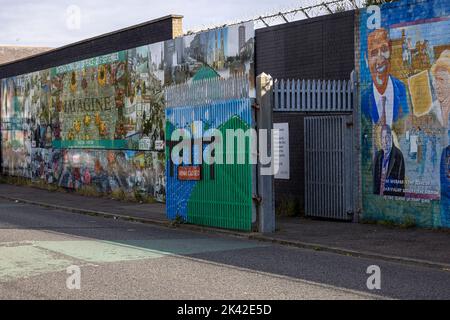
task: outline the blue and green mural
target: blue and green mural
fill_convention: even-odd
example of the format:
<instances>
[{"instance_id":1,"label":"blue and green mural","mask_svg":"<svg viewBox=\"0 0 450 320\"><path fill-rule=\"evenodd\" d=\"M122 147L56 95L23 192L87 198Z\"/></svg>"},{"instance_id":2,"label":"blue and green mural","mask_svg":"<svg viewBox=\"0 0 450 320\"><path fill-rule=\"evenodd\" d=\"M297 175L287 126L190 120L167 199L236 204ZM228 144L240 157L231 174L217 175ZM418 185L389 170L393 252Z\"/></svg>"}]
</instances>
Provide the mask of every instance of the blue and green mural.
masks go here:
<instances>
[{"instance_id":1,"label":"blue and green mural","mask_svg":"<svg viewBox=\"0 0 450 320\"><path fill-rule=\"evenodd\" d=\"M237 141L233 146L233 161L226 161L225 147L227 143L227 130L234 132L241 130L245 132L252 127L252 111L250 99L235 99L233 100L219 101L203 105L170 108L166 108L167 156L166 160L167 186L168 197L166 205L168 218L172 220L180 218L189 223L232 229L246 230L250 231L252 227L252 166L249 161L252 139L247 137L241 149ZM183 137L190 137L188 149L180 152L180 161L176 164L171 156L177 141L171 141L172 134L176 129L181 130ZM186 178L181 176L182 170L195 173L190 177ZM206 162L206 155L212 155L215 161ZM246 159L242 162L237 161L240 153Z\"/></svg>"},{"instance_id":2,"label":"blue and green mural","mask_svg":"<svg viewBox=\"0 0 450 320\"><path fill-rule=\"evenodd\" d=\"M360 92L362 115L361 120L363 211L363 218L370 220L387 220L399 223L414 223L419 226L450 228L450 129L449 124L450 96L450 5L448 1L426 0L401 1L380 5L379 10L374 7L362 11L360 17Z\"/></svg>"}]
</instances>

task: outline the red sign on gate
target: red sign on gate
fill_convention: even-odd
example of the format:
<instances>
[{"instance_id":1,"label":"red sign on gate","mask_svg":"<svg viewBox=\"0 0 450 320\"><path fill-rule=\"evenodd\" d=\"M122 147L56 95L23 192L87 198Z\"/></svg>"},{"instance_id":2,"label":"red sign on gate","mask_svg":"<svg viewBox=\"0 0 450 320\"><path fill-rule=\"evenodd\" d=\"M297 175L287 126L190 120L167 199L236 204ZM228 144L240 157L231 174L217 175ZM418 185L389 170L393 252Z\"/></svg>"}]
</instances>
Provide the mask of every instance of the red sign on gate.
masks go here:
<instances>
[{"instance_id":1,"label":"red sign on gate","mask_svg":"<svg viewBox=\"0 0 450 320\"><path fill-rule=\"evenodd\" d=\"M178 180L187 181L197 181L201 180L201 167L199 166L179 166L178 169Z\"/></svg>"}]
</instances>

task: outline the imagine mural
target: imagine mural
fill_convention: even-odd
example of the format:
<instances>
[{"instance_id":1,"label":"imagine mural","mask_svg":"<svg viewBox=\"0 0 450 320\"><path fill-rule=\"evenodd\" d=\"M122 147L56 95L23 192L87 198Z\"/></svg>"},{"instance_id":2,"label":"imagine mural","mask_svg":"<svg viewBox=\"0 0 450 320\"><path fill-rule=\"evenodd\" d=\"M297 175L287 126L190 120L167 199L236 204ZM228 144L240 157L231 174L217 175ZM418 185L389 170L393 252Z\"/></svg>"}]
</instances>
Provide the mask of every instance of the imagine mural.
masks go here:
<instances>
[{"instance_id":1,"label":"imagine mural","mask_svg":"<svg viewBox=\"0 0 450 320\"><path fill-rule=\"evenodd\" d=\"M364 218L372 219L391 220L398 222L414 221L417 225L429 227L450 227L450 149L449 145L450 77L450 26L449 3L445 1L403 1L381 5L381 25L375 29L368 29L368 19L372 14L364 10L361 15L360 26L360 72L361 80L363 199Z\"/></svg>"},{"instance_id":2,"label":"imagine mural","mask_svg":"<svg viewBox=\"0 0 450 320\"><path fill-rule=\"evenodd\" d=\"M2 167L5 174L43 180L69 188L77 188L93 184L100 192L111 192L118 188L128 192L133 190L148 194L161 201L165 200L165 159L164 155L165 129L165 107L164 86L218 77L225 78L238 74L245 74L254 88L254 24L248 23L208 31L59 66L50 69L1 80Z\"/></svg>"}]
</instances>

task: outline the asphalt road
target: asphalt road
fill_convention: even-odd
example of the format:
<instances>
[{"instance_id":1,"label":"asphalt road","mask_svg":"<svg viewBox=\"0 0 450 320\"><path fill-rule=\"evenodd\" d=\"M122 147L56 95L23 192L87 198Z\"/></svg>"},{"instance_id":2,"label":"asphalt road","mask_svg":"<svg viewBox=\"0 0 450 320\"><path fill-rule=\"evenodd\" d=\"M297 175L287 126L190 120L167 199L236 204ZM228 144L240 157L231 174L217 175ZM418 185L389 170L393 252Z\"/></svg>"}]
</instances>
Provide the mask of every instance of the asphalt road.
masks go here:
<instances>
[{"instance_id":1,"label":"asphalt road","mask_svg":"<svg viewBox=\"0 0 450 320\"><path fill-rule=\"evenodd\" d=\"M83 215L36 206L0 200L0 299L378 299L450 299L450 271L428 268L302 249L219 235L206 234ZM379 265L381 272L381 290L368 290L366 283L369 276L366 271L370 265ZM67 272L69 266L78 266L80 271L80 289L69 289L67 283L75 285L74 275Z\"/></svg>"}]
</instances>

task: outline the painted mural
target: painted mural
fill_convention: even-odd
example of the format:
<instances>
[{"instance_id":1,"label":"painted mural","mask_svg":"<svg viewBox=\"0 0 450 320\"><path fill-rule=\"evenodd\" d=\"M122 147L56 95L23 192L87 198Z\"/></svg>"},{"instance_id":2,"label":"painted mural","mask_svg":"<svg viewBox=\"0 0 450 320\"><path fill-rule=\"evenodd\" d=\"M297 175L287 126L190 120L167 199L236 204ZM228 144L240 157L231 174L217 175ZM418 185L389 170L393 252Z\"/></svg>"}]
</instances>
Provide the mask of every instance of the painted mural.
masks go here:
<instances>
[{"instance_id":1,"label":"painted mural","mask_svg":"<svg viewBox=\"0 0 450 320\"><path fill-rule=\"evenodd\" d=\"M164 61L164 70L159 71L164 73L164 85L176 84L214 78L226 78L237 75L247 75L250 86L250 96L254 97L255 80L254 71L254 32L253 23L251 22L224 28L214 29L209 31L185 36L164 42L164 44L160 44L152 45L152 51L157 55L161 50L162 54L160 59ZM153 60L158 61L156 55Z\"/></svg>"},{"instance_id":2,"label":"painted mural","mask_svg":"<svg viewBox=\"0 0 450 320\"><path fill-rule=\"evenodd\" d=\"M53 148L85 148L135 150L149 150L156 151L155 144L163 139L163 130L164 100L161 80L149 69L149 50L147 46L90 59L51 69L51 82L53 141Z\"/></svg>"},{"instance_id":3,"label":"painted mural","mask_svg":"<svg viewBox=\"0 0 450 320\"><path fill-rule=\"evenodd\" d=\"M226 78L238 74L247 76L254 89L254 31L251 22L189 35L171 40L113 53L2 80L0 84L2 144L2 167L5 174L44 180L64 187L78 189L83 186L92 186L100 192L113 192L118 189L125 191L135 191L150 195L161 201L165 200L164 148L165 136L165 86L213 78Z\"/></svg>"},{"instance_id":4,"label":"painted mural","mask_svg":"<svg viewBox=\"0 0 450 320\"><path fill-rule=\"evenodd\" d=\"M176 129L184 130L193 140L188 153L181 152L182 161L174 164L171 154L175 143L167 137L167 150L166 167L168 200L166 205L168 218L172 220L180 218L189 223L240 230L251 230L252 224L252 167L249 161L250 146L251 142L249 138L244 149L238 149L235 145L235 156L240 152L245 153L245 162L240 164L235 160L232 165L224 162L225 153L223 149L204 140L215 141L212 137L212 129L219 130L223 138L222 147L227 144L226 133L227 129L237 130L241 129L245 131L251 127L252 121L251 104L250 99L237 99L233 100L219 101L212 103L193 107L189 106L170 108L166 108L166 131L169 138ZM204 161L206 154L215 156L217 160L211 165Z\"/></svg>"},{"instance_id":5,"label":"painted mural","mask_svg":"<svg viewBox=\"0 0 450 320\"><path fill-rule=\"evenodd\" d=\"M363 11L360 18L360 60L362 124L363 216L365 219L389 220L400 223L411 222L419 226L434 227L450 227L450 152L449 141L450 131L449 122L450 100L450 7L447 1L403 1L381 5L381 20L379 26L373 27L369 22L374 12Z\"/></svg>"}]
</instances>

